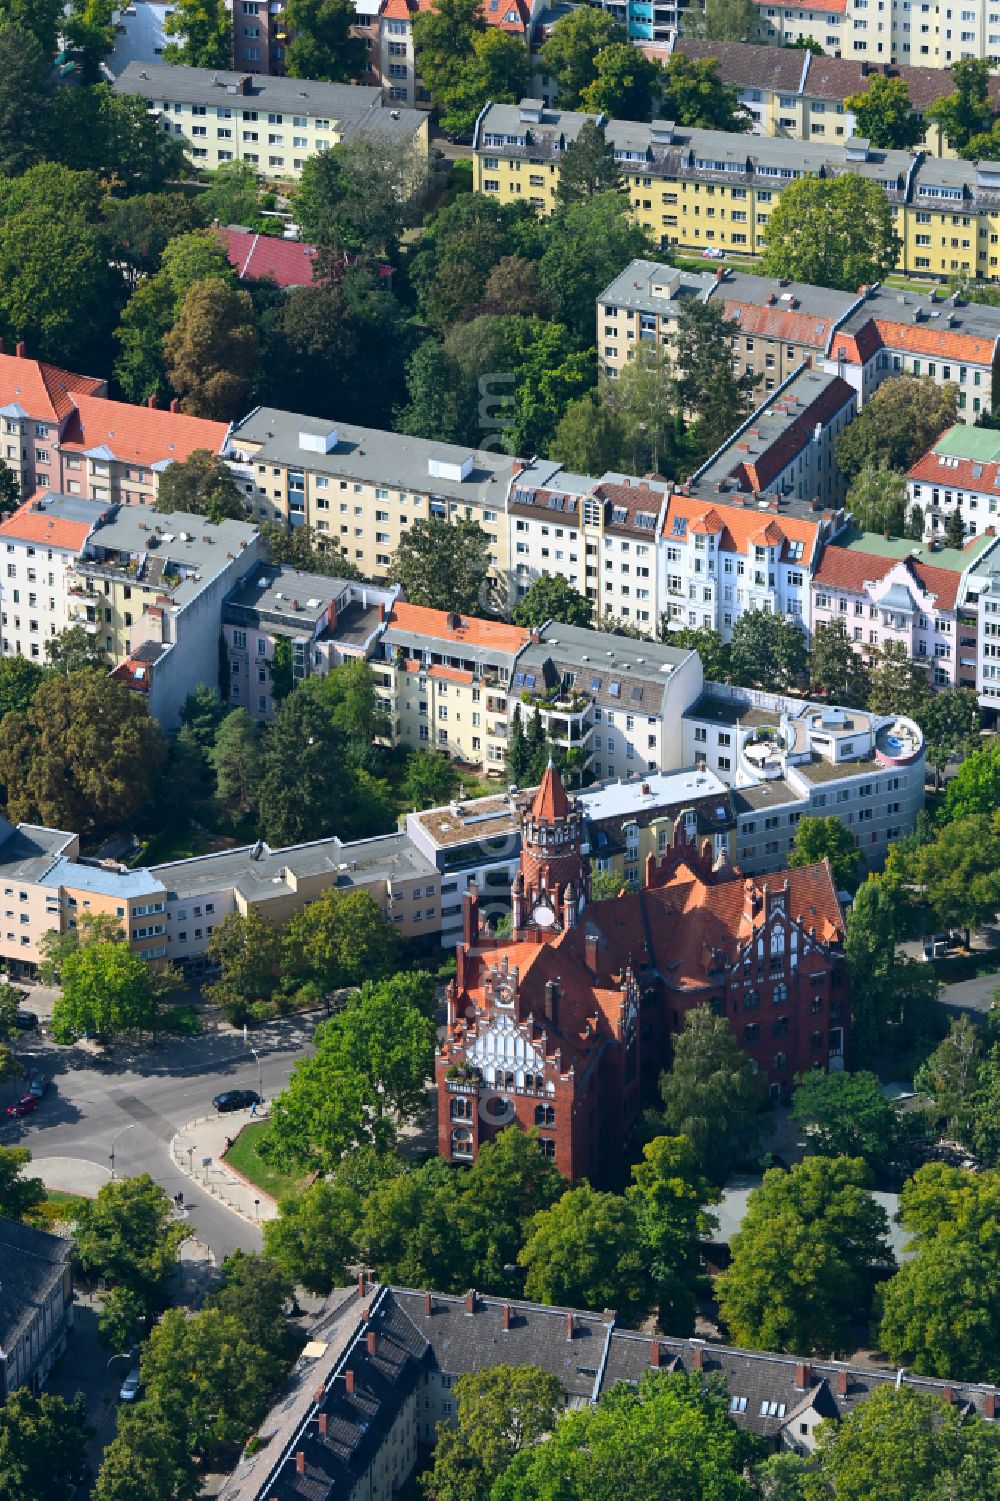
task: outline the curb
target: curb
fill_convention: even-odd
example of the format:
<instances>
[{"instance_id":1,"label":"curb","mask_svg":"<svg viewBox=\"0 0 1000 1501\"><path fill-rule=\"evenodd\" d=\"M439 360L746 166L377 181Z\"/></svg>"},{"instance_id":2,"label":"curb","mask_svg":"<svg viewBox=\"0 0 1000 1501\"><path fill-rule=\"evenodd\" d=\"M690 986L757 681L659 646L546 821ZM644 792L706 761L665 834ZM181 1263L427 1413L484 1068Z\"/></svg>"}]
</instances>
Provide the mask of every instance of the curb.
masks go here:
<instances>
[{"instance_id":1,"label":"curb","mask_svg":"<svg viewBox=\"0 0 1000 1501\"><path fill-rule=\"evenodd\" d=\"M207 1177L200 1177L183 1162L177 1147L178 1138L185 1132L206 1122L216 1120L214 1116L204 1115L193 1119L177 1130L169 1142L169 1154L172 1161L189 1180L202 1188L231 1212L249 1224L260 1228L262 1221L246 1213L208 1181ZM225 1170L261 1200L277 1206L277 1201L258 1186L251 1183L236 1169L226 1163ZM237 1134L237 1138L245 1127L246 1121Z\"/></svg>"}]
</instances>

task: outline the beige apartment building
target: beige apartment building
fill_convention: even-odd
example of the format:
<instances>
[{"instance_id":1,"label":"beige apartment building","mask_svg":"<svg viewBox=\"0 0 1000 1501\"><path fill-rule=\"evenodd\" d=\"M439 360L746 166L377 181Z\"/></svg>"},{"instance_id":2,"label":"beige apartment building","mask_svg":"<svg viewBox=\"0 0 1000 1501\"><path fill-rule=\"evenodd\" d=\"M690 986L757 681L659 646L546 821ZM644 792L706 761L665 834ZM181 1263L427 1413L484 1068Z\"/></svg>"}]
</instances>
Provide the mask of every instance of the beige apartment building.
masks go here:
<instances>
[{"instance_id":1,"label":"beige apartment building","mask_svg":"<svg viewBox=\"0 0 1000 1501\"><path fill-rule=\"evenodd\" d=\"M428 153L428 116L425 112L384 104L380 88L176 66L131 62L112 85L116 92L141 97L159 116L165 132L181 140L196 166L208 172L233 161L248 161L263 178L280 181L297 181L308 158L360 135L395 145L411 144L415 153L426 160Z\"/></svg>"},{"instance_id":2,"label":"beige apartment building","mask_svg":"<svg viewBox=\"0 0 1000 1501\"><path fill-rule=\"evenodd\" d=\"M517 657L531 639L530 632L513 625L395 602L372 664L381 703L390 720L392 744L438 750L454 760L481 770L499 772L506 761L509 686Z\"/></svg>"},{"instance_id":3,"label":"beige apartment building","mask_svg":"<svg viewBox=\"0 0 1000 1501\"><path fill-rule=\"evenodd\" d=\"M341 553L371 579L384 579L402 537L415 521L431 518L444 521L475 520L486 533L496 579L505 580L508 568L505 504L517 461L506 454L484 451L260 407L233 428L227 450L231 468L244 489L247 503L257 517L312 527L320 543Z\"/></svg>"},{"instance_id":4,"label":"beige apartment building","mask_svg":"<svg viewBox=\"0 0 1000 1501\"><path fill-rule=\"evenodd\" d=\"M1000 6L993 0L919 0L797 0L791 5L758 0L761 36L768 44L777 45L813 40L835 58L865 59L874 62L898 62L943 69L964 58L987 58L995 65L1000 55Z\"/></svg>"}]
</instances>

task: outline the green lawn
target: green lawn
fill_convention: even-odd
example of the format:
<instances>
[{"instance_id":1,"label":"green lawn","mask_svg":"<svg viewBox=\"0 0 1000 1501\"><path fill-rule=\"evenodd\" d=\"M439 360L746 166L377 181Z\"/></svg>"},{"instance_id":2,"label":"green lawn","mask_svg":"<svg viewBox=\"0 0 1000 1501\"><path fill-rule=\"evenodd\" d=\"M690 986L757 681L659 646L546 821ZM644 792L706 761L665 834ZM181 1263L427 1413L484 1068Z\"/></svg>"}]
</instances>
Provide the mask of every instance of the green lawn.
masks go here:
<instances>
[{"instance_id":1,"label":"green lawn","mask_svg":"<svg viewBox=\"0 0 1000 1501\"><path fill-rule=\"evenodd\" d=\"M259 1154L258 1145L271 1129L268 1121L245 1126L223 1159L245 1178L276 1199L303 1186L304 1176L284 1173L264 1161Z\"/></svg>"},{"instance_id":2,"label":"green lawn","mask_svg":"<svg viewBox=\"0 0 1000 1501\"><path fill-rule=\"evenodd\" d=\"M73 1220L81 1207L90 1202L88 1198L65 1191L48 1189L42 1204L27 1216L28 1221L39 1229L50 1230L64 1222Z\"/></svg>"}]
</instances>

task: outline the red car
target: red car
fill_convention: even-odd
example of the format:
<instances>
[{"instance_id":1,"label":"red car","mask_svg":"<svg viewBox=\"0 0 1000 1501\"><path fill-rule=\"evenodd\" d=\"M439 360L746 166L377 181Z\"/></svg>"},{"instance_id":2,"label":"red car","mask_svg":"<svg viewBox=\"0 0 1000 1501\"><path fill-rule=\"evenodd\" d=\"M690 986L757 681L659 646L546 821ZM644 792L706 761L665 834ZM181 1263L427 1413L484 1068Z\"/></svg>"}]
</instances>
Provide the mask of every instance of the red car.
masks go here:
<instances>
[{"instance_id":1,"label":"red car","mask_svg":"<svg viewBox=\"0 0 1000 1501\"><path fill-rule=\"evenodd\" d=\"M40 1102L36 1096L28 1094L6 1108L7 1117L20 1118L34 1111Z\"/></svg>"}]
</instances>

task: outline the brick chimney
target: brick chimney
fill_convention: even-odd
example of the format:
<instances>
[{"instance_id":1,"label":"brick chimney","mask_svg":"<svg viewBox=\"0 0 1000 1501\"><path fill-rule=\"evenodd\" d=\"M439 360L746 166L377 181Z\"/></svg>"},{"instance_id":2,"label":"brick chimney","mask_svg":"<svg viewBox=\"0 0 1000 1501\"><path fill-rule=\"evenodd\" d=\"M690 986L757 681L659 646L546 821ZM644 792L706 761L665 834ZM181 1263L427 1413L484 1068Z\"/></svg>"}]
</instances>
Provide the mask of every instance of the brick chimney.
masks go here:
<instances>
[{"instance_id":1,"label":"brick chimney","mask_svg":"<svg viewBox=\"0 0 1000 1501\"><path fill-rule=\"evenodd\" d=\"M943 1395L943 1400L949 1405L953 1403L954 1397L954 1393L952 1388L949 1386L944 1388Z\"/></svg>"},{"instance_id":2,"label":"brick chimney","mask_svg":"<svg viewBox=\"0 0 1000 1501\"><path fill-rule=\"evenodd\" d=\"M652 1340L650 1348L650 1363L652 1367L660 1367L662 1362L662 1347L660 1341Z\"/></svg>"},{"instance_id":3,"label":"brick chimney","mask_svg":"<svg viewBox=\"0 0 1000 1501\"><path fill-rule=\"evenodd\" d=\"M836 1376L836 1393L838 1397L846 1398L848 1391L848 1373L846 1369L838 1369Z\"/></svg>"},{"instance_id":4,"label":"brick chimney","mask_svg":"<svg viewBox=\"0 0 1000 1501\"><path fill-rule=\"evenodd\" d=\"M358 1296L364 1298L366 1291L366 1284L364 1271L359 1274L357 1286Z\"/></svg>"},{"instance_id":5,"label":"brick chimney","mask_svg":"<svg viewBox=\"0 0 1000 1501\"><path fill-rule=\"evenodd\" d=\"M575 1325L574 1316L572 1312L566 1314L566 1336L567 1340L572 1341L575 1333Z\"/></svg>"},{"instance_id":6,"label":"brick chimney","mask_svg":"<svg viewBox=\"0 0 1000 1501\"><path fill-rule=\"evenodd\" d=\"M704 1354L703 1347L700 1343L695 1345L692 1350L692 1364L694 1369L701 1370L704 1368Z\"/></svg>"},{"instance_id":7,"label":"brick chimney","mask_svg":"<svg viewBox=\"0 0 1000 1501\"><path fill-rule=\"evenodd\" d=\"M352 1396L355 1391L355 1374L352 1369L348 1369L345 1373L345 1386L347 1395Z\"/></svg>"},{"instance_id":8,"label":"brick chimney","mask_svg":"<svg viewBox=\"0 0 1000 1501\"><path fill-rule=\"evenodd\" d=\"M368 1329L366 1339L366 1347L368 1355L373 1357L377 1355L378 1351L378 1336L376 1330Z\"/></svg>"},{"instance_id":9,"label":"brick chimney","mask_svg":"<svg viewBox=\"0 0 1000 1501\"><path fill-rule=\"evenodd\" d=\"M585 962L588 969L592 974L597 975L598 959L598 935L594 932L588 930L585 934Z\"/></svg>"},{"instance_id":10,"label":"brick chimney","mask_svg":"<svg viewBox=\"0 0 1000 1501\"><path fill-rule=\"evenodd\" d=\"M558 1029L559 1007L559 986L558 981L550 979L545 982L545 997L544 1004L545 1016L554 1028Z\"/></svg>"},{"instance_id":11,"label":"brick chimney","mask_svg":"<svg viewBox=\"0 0 1000 1501\"><path fill-rule=\"evenodd\" d=\"M465 1296L464 1305L464 1310L467 1315L473 1315L476 1310L476 1293L474 1289L470 1289Z\"/></svg>"},{"instance_id":12,"label":"brick chimney","mask_svg":"<svg viewBox=\"0 0 1000 1501\"><path fill-rule=\"evenodd\" d=\"M325 1439L328 1435L328 1415L325 1411L318 1414L318 1427L319 1435Z\"/></svg>"},{"instance_id":13,"label":"brick chimney","mask_svg":"<svg viewBox=\"0 0 1000 1501\"><path fill-rule=\"evenodd\" d=\"M989 1392L984 1395L983 1410L983 1418L990 1420L995 1420L996 1416L996 1392Z\"/></svg>"},{"instance_id":14,"label":"brick chimney","mask_svg":"<svg viewBox=\"0 0 1000 1501\"><path fill-rule=\"evenodd\" d=\"M16 357L23 359L27 358L27 346L25 341L22 340L17 342L16 347Z\"/></svg>"},{"instance_id":15,"label":"brick chimney","mask_svg":"<svg viewBox=\"0 0 1000 1501\"><path fill-rule=\"evenodd\" d=\"M511 1326L511 1309L509 1304L504 1304L502 1308L502 1330L509 1333Z\"/></svg>"},{"instance_id":16,"label":"brick chimney","mask_svg":"<svg viewBox=\"0 0 1000 1501\"><path fill-rule=\"evenodd\" d=\"M177 413L180 411L179 400L176 398L172 398L169 404L169 411L172 413Z\"/></svg>"},{"instance_id":17,"label":"brick chimney","mask_svg":"<svg viewBox=\"0 0 1000 1501\"><path fill-rule=\"evenodd\" d=\"M432 1315L434 1311L434 1306L432 1294L428 1291L425 1295L425 1315L428 1316Z\"/></svg>"},{"instance_id":18,"label":"brick chimney","mask_svg":"<svg viewBox=\"0 0 1000 1501\"><path fill-rule=\"evenodd\" d=\"M154 394L147 399L147 407L150 409L156 409L158 406L158 401L156 395Z\"/></svg>"},{"instance_id":19,"label":"brick chimney","mask_svg":"<svg viewBox=\"0 0 1000 1501\"><path fill-rule=\"evenodd\" d=\"M306 1460L304 1451L300 1450L296 1452L295 1459L296 1471L299 1476L305 1476Z\"/></svg>"},{"instance_id":20,"label":"brick chimney","mask_svg":"<svg viewBox=\"0 0 1000 1501\"><path fill-rule=\"evenodd\" d=\"M480 927L478 890L475 882L470 882L463 898L463 913L464 923L463 942L468 945L474 945L477 941Z\"/></svg>"},{"instance_id":21,"label":"brick chimney","mask_svg":"<svg viewBox=\"0 0 1000 1501\"><path fill-rule=\"evenodd\" d=\"M799 1362L796 1366L796 1372L795 1385L798 1390L806 1390L812 1383L812 1373L810 1364L803 1362Z\"/></svg>"}]
</instances>

